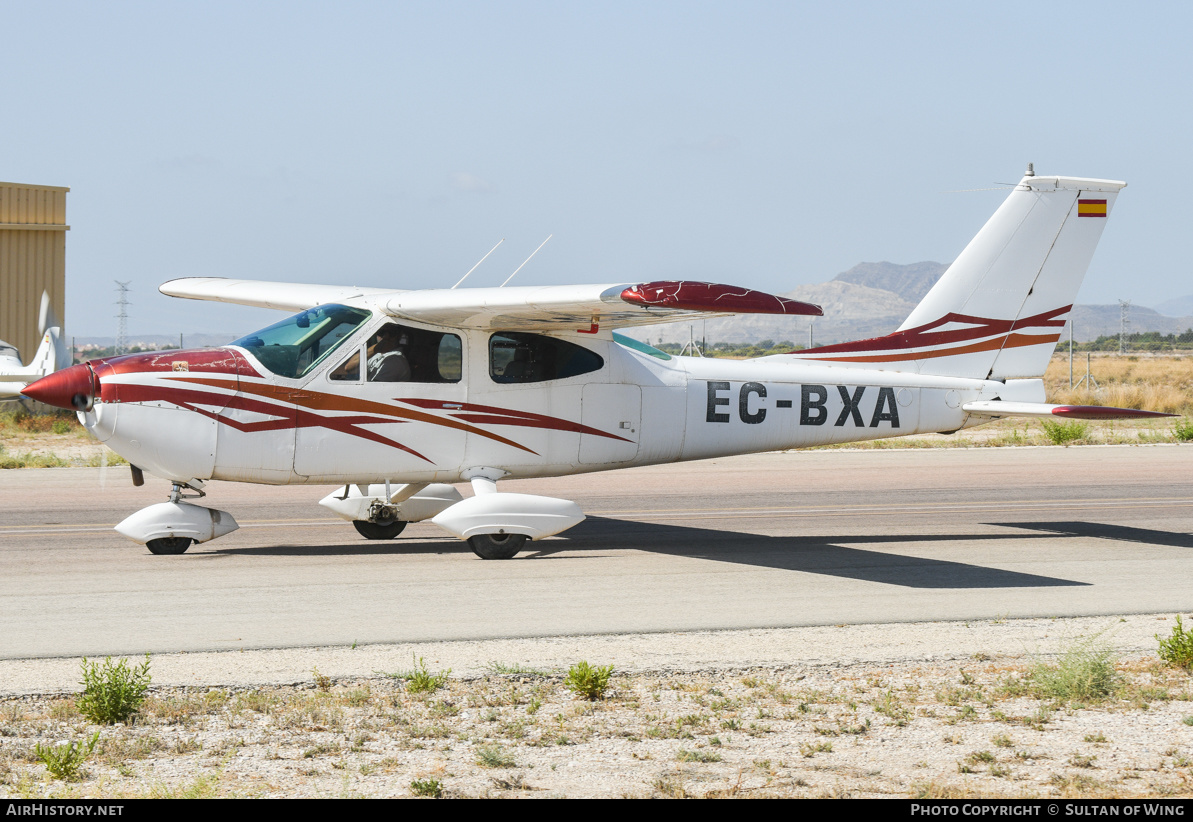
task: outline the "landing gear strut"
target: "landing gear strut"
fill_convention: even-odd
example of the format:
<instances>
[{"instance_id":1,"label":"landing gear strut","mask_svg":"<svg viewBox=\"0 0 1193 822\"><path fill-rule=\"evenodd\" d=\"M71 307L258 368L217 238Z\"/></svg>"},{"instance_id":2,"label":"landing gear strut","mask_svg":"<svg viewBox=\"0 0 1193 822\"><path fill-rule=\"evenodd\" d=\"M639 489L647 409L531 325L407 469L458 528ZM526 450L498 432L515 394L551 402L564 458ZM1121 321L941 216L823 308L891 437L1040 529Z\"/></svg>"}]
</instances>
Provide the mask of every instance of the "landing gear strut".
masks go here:
<instances>
[{"instance_id":1,"label":"landing gear strut","mask_svg":"<svg viewBox=\"0 0 1193 822\"><path fill-rule=\"evenodd\" d=\"M239 526L228 512L196 505L185 500L204 498L203 482L195 478L186 482L173 481L169 501L150 506L133 514L116 526L118 532L146 546L151 553L157 555L179 555L185 553L193 543L203 543L237 530ZM184 494L185 490L195 491L195 494Z\"/></svg>"}]
</instances>

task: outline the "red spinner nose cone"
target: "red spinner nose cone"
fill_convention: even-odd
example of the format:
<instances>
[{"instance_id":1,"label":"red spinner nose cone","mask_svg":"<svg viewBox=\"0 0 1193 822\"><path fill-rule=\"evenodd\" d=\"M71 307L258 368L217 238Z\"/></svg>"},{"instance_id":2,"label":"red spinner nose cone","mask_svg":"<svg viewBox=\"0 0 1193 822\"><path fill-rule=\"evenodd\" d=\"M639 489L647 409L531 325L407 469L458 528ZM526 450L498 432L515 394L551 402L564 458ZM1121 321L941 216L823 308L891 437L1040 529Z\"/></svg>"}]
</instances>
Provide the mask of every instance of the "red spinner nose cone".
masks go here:
<instances>
[{"instance_id":1,"label":"red spinner nose cone","mask_svg":"<svg viewBox=\"0 0 1193 822\"><path fill-rule=\"evenodd\" d=\"M21 393L32 399L52 406L69 410L79 410L89 408L92 404L97 387L90 367L85 364L78 364L50 374L30 384Z\"/></svg>"}]
</instances>

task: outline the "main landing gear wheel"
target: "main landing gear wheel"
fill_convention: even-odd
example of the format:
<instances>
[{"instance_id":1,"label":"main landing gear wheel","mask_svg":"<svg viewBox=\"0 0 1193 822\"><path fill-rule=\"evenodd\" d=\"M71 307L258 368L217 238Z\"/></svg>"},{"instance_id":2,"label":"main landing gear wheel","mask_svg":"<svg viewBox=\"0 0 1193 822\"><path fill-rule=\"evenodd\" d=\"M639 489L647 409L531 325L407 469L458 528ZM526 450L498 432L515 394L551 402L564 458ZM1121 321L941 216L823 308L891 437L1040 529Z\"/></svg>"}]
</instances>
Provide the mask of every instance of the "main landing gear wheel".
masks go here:
<instances>
[{"instance_id":1,"label":"main landing gear wheel","mask_svg":"<svg viewBox=\"0 0 1193 822\"><path fill-rule=\"evenodd\" d=\"M361 535L370 540L383 540L394 539L403 531L407 523L399 520L383 524L359 520L354 520L353 525Z\"/></svg>"},{"instance_id":2,"label":"main landing gear wheel","mask_svg":"<svg viewBox=\"0 0 1193 822\"><path fill-rule=\"evenodd\" d=\"M482 559L509 559L514 557L523 547L528 538L525 534L482 534L469 537L468 542L474 553Z\"/></svg>"},{"instance_id":3,"label":"main landing gear wheel","mask_svg":"<svg viewBox=\"0 0 1193 822\"><path fill-rule=\"evenodd\" d=\"M185 553L193 542L192 538L182 537L168 537L150 540L146 544L149 551L156 555L179 555Z\"/></svg>"}]
</instances>

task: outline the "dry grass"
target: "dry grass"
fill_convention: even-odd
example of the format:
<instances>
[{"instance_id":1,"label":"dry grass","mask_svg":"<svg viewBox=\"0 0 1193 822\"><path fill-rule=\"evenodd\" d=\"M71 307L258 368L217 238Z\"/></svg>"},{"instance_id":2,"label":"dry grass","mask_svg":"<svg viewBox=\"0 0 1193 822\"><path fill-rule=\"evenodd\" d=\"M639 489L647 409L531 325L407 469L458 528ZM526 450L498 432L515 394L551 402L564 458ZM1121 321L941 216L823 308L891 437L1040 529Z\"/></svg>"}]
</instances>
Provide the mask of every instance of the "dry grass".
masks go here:
<instances>
[{"instance_id":1,"label":"dry grass","mask_svg":"<svg viewBox=\"0 0 1193 822\"><path fill-rule=\"evenodd\" d=\"M1035 693L1030 663L985 657L963 662L630 675L618 677L608 699L596 703L577 700L561 676L512 677L499 675L448 681L433 693L415 693L387 676L365 683L239 691L162 689L153 694L135 725L95 728L55 707L62 699L30 698L0 702L0 796L31 798L53 796L614 796L725 797L735 796L1070 797L1188 795L1193 784L1185 717L1193 711L1193 678L1146 656L1116 666L1122 687L1099 699L1061 705ZM99 729L103 737L80 782L55 781L32 753L36 741L85 738Z\"/></svg>"},{"instance_id":2,"label":"dry grass","mask_svg":"<svg viewBox=\"0 0 1193 822\"><path fill-rule=\"evenodd\" d=\"M1049 403L1104 405L1189 415L1193 413L1193 356L1092 354L1090 360L1090 372L1099 385L1098 389L1090 390L1087 384L1076 390L1069 387L1069 363L1067 354L1058 354L1052 358L1044 378ZM1073 383L1079 382L1086 372L1085 355L1074 354Z\"/></svg>"}]
</instances>

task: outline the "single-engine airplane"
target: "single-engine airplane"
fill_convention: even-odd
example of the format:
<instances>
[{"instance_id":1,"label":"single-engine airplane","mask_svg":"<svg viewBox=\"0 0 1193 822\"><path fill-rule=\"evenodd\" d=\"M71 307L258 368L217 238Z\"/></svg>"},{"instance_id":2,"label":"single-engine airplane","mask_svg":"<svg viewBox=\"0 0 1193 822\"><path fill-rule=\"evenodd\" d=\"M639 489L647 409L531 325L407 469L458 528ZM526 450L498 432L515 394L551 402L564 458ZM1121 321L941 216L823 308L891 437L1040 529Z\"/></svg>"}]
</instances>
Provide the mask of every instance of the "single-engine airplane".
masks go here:
<instances>
[{"instance_id":1,"label":"single-engine airplane","mask_svg":"<svg viewBox=\"0 0 1193 822\"><path fill-rule=\"evenodd\" d=\"M0 402L20 400L22 390L29 384L69 364L69 356L61 337L61 324L53 311L48 293L43 292L39 317L39 330L42 335L42 340L31 362L23 366L19 353L15 347L0 339Z\"/></svg>"},{"instance_id":2,"label":"single-engine airplane","mask_svg":"<svg viewBox=\"0 0 1193 822\"><path fill-rule=\"evenodd\" d=\"M160 286L167 295L299 312L221 348L162 352L92 360L45 377L24 389L25 396L75 410L91 434L131 462L135 484L148 472L173 484L170 499L129 516L116 529L157 554L176 554L238 528L230 513L194 504L210 479L273 484L338 484L341 488L320 501L370 539L392 539L410 522L430 519L487 559L511 559L527 542L563 532L585 518L574 501L498 491L505 478L555 476L641 465L961 429L1009 416L1097 419L1164 416L1143 410L1046 404L1043 375L1123 181L1033 175L1030 171L897 331L883 337L743 360L672 356L616 332L618 328L734 313L820 315L814 305L742 288L686 280L566 286L405 290L187 277ZM465 499L450 483L469 481L475 494Z\"/></svg>"}]
</instances>

